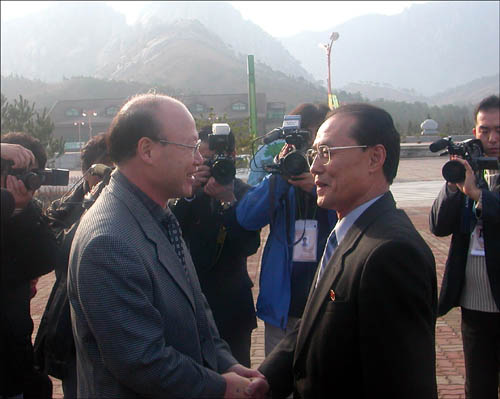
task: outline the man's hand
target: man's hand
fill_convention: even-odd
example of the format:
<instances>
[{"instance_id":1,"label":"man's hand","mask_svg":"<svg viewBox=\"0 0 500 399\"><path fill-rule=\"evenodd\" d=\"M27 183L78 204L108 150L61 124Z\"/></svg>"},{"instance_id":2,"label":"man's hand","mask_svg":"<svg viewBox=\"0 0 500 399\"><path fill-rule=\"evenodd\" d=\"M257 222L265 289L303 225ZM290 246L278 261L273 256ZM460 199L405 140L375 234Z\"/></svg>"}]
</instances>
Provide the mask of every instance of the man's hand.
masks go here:
<instances>
[{"instance_id":1,"label":"man's hand","mask_svg":"<svg viewBox=\"0 0 500 399\"><path fill-rule=\"evenodd\" d=\"M463 193L475 201L478 201L481 191L476 184L476 179L473 171L470 165L467 161L460 158L454 155L453 160L460 162L464 167L466 172L464 181L460 183L456 183L457 188Z\"/></svg>"},{"instance_id":2,"label":"man's hand","mask_svg":"<svg viewBox=\"0 0 500 399\"><path fill-rule=\"evenodd\" d=\"M247 388L246 392L248 397L257 399L264 398L269 390L269 386L266 379L264 375L257 370L247 368L240 364L236 364L229 368L227 372L233 372L243 377L250 378L251 382Z\"/></svg>"},{"instance_id":3,"label":"man's hand","mask_svg":"<svg viewBox=\"0 0 500 399\"><path fill-rule=\"evenodd\" d=\"M291 144L286 143L282 148L279 154L278 155L278 160L284 158L286 155L294 150L295 150L295 146Z\"/></svg>"},{"instance_id":4,"label":"man's hand","mask_svg":"<svg viewBox=\"0 0 500 399\"><path fill-rule=\"evenodd\" d=\"M211 197L223 202L232 202L236 200L234 193L234 180L229 184L224 186L218 183L217 182L214 177L209 177L208 181L204 187L204 192Z\"/></svg>"},{"instance_id":5,"label":"man's hand","mask_svg":"<svg viewBox=\"0 0 500 399\"><path fill-rule=\"evenodd\" d=\"M193 193L194 193L201 187L206 184L210 177L211 176L210 171L210 167L204 164L203 164L199 166L198 166L197 170L194 174Z\"/></svg>"},{"instance_id":6,"label":"man's hand","mask_svg":"<svg viewBox=\"0 0 500 399\"><path fill-rule=\"evenodd\" d=\"M15 209L24 209L33 198L33 192L26 189L24 183L20 180L18 180L15 176L9 175L6 178L6 189L13 195L15 203Z\"/></svg>"},{"instance_id":7,"label":"man's hand","mask_svg":"<svg viewBox=\"0 0 500 399\"><path fill-rule=\"evenodd\" d=\"M312 192L315 186L314 179L313 175L309 172L306 172L302 174L289 179L288 178L288 183L303 190L304 191L310 193Z\"/></svg>"},{"instance_id":8,"label":"man's hand","mask_svg":"<svg viewBox=\"0 0 500 399\"><path fill-rule=\"evenodd\" d=\"M258 399L264 399L266 398L270 388L268 383L266 379L264 378L253 378L251 383L250 384L247 388L247 393L251 398Z\"/></svg>"},{"instance_id":9,"label":"man's hand","mask_svg":"<svg viewBox=\"0 0 500 399\"><path fill-rule=\"evenodd\" d=\"M16 169L27 169L35 163L35 158L32 152L28 149L18 144L1 143L1 158L4 159L13 161L15 163L11 166Z\"/></svg>"},{"instance_id":10,"label":"man's hand","mask_svg":"<svg viewBox=\"0 0 500 399\"><path fill-rule=\"evenodd\" d=\"M224 396L224 398L232 399L243 398L247 399L249 396L246 392L247 388L250 384L251 381L247 378L243 377L239 375L234 372L228 372L221 375L226 380L226 390Z\"/></svg>"}]
</instances>

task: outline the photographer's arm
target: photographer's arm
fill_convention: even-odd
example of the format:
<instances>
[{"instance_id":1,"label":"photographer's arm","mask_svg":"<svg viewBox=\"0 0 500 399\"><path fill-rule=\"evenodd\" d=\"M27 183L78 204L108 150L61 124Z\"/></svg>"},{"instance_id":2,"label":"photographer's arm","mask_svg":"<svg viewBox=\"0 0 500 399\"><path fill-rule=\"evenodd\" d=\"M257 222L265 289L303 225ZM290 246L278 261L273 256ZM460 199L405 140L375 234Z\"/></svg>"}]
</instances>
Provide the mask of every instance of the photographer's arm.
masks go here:
<instances>
[{"instance_id":1,"label":"photographer's arm","mask_svg":"<svg viewBox=\"0 0 500 399\"><path fill-rule=\"evenodd\" d=\"M280 205L281 199L289 191L290 184L279 176L275 175L268 175L256 186L249 190L236 205L236 217L239 224L246 230L257 230L265 226L271 222L270 217ZM271 209L271 189L274 198L273 205L273 209ZM271 180L275 181L271 185Z\"/></svg>"}]
</instances>

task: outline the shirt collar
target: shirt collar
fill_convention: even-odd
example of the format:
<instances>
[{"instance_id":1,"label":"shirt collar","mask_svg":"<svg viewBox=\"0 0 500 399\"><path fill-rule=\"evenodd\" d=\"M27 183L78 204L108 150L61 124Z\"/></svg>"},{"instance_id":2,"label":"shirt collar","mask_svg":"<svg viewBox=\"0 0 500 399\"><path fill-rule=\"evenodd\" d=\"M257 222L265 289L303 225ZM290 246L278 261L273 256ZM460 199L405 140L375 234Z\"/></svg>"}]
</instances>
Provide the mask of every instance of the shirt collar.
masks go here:
<instances>
[{"instance_id":1,"label":"shirt collar","mask_svg":"<svg viewBox=\"0 0 500 399\"><path fill-rule=\"evenodd\" d=\"M355 221L363 214L366 209L376 201L384 195L382 194L364 203L356 208L350 212L343 218L339 221L337 223L334 229L336 236L338 245L340 245L341 241Z\"/></svg>"}]
</instances>

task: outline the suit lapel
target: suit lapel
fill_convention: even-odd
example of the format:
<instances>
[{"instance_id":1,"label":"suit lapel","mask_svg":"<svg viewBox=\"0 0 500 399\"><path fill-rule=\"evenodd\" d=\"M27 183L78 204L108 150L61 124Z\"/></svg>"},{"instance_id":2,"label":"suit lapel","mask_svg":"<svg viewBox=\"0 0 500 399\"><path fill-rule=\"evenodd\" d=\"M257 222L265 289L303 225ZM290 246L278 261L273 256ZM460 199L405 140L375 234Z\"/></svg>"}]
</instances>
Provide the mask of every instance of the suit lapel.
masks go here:
<instances>
[{"instance_id":1,"label":"suit lapel","mask_svg":"<svg viewBox=\"0 0 500 399\"><path fill-rule=\"evenodd\" d=\"M195 311L195 305L193 289L187 280L184 270L184 266L181 263L173 247L164 233L159 226L158 221L154 220L151 214L134 195L125 186L115 179L112 178L107 188L111 189L111 194L124 202L142 229L146 237L155 244L159 263L163 266L186 296ZM186 256L189 253L183 242L183 246ZM192 262L190 257L186 257L186 262ZM189 278L193 279L191 273Z\"/></svg>"},{"instance_id":2,"label":"suit lapel","mask_svg":"<svg viewBox=\"0 0 500 399\"><path fill-rule=\"evenodd\" d=\"M389 191L367 209L363 213L354 223L348 231L337 248L327 265L323 275L316 288L312 286L302 318L299 332L295 354L295 359L297 359L301 351L305 347L307 340L313 329L315 323L325 302L330 296L330 290L335 287L338 280L341 276L345 265L345 257L352 252L361 238L368 226L372 224L375 220L386 212L395 208L395 203L391 192ZM314 279L315 283L319 270L319 266Z\"/></svg>"}]
</instances>

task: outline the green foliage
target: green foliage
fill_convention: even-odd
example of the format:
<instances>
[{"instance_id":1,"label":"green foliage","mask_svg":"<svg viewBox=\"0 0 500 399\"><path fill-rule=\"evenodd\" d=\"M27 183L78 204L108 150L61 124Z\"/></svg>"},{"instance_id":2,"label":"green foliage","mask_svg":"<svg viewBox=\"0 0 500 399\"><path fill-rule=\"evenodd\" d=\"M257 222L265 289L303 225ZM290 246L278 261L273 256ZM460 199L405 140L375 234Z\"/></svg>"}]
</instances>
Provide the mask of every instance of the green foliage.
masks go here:
<instances>
[{"instance_id":1,"label":"green foliage","mask_svg":"<svg viewBox=\"0 0 500 399\"><path fill-rule=\"evenodd\" d=\"M61 154L64 153L64 140L61 138L57 139L52 136L54 129L54 125L49 116L46 107L40 112L35 109L35 102L31 103L21 95L10 104L2 92L1 97L1 135L5 134L9 132L25 132L40 140L42 144L46 148L49 159L57 153Z\"/></svg>"},{"instance_id":2,"label":"green foliage","mask_svg":"<svg viewBox=\"0 0 500 399\"><path fill-rule=\"evenodd\" d=\"M251 146L252 138L250 134L249 123L249 118L234 120L229 120L226 114L219 116L214 113L213 108L210 108L206 117L202 114L200 114L200 118L195 118L196 126L198 130L208 125L210 126L214 123L228 123L235 137L236 153L238 154L242 154L251 152Z\"/></svg>"}]
</instances>

